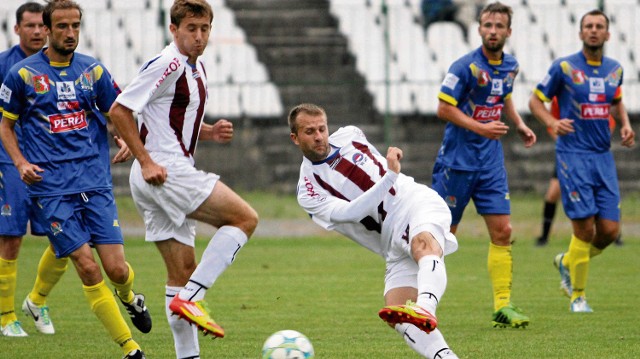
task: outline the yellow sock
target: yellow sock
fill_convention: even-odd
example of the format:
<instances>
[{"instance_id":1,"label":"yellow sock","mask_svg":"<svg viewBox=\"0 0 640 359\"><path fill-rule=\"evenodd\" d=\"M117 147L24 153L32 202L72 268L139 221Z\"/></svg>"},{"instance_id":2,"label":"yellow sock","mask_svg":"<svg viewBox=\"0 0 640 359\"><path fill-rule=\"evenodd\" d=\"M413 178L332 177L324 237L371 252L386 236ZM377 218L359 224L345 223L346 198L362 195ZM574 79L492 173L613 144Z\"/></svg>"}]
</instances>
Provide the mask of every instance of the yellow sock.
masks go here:
<instances>
[{"instance_id":1,"label":"yellow sock","mask_svg":"<svg viewBox=\"0 0 640 359\"><path fill-rule=\"evenodd\" d=\"M83 286L84 293L91 307L91 309L101 322L113 340L122 348L124 353L126 354L135 349L140 349L140 347L132 338L131 332L124 320L120 312L115 299L103 280L99 283L92 286Z\"/></svg>"},{"instance_id":2,"label":"yellow sock","mask_svg":"<svg viewBox=\"0 0 640 359\"><path fill-rule=\"evenodd\" d=\"M4 326L18 319L15 313L14 300L17 277L17 260L6 260L0 257L0 325Z\"/></svg>"},{"instance_id":3,"label":"yellow sock","mask_svg":"<svg viewBox=\"0 0 640 359\"><path fill-rule=\"evenodd\" d=\"M596 247L592 245L591 244L590 251L590 258L596 257L596 256L600 255L603 251L603 250Z\"/></svg>"},{"instance_id":4,"label":"yellow sock","mask_svg":"<svg viewBox=\"0 0 640 359\"><path fill-rule=\"evenodd\" d=\"M68 263L68 258L56 258L55 254L49 245L47 247L41 257L38 267L36 279L33 287L29 295L29 299L36 305L41 306L46 304L46 298L62 276L66 271Z\"/></svg>"},{"instance_id":5,"label":"yellow sock","mask_svg":"<svg viewBox=\"0 0 640 359\"><path fill-rule=\"evenodd\" d=\"M565 255L570 273L572 288L573 291L571 301L572 301L579 297L584 295L587 282L588 275L591 244L583 241L574 235L572 235L571 241L567 252Z\"/></svg>"},{"instance_id":6,"label":"yellow sock","mask_svg":"<svg viewBox=\"0 0 640 359\"><path fill-rule=\"evenodd\" d=\"M127 303L131 303L134 298L134 294L132 290L135 275L133 270L129 263L125 262L129 269L129 275L126 281L122 284L111 281L112 285L115 287L117 295L123 301Z\"/></svg>"},{"instance_id":7,"label":"yellow sock","mask_svg":"<svg viewBox=\"0 0 640 359\"><path fill-rule=\"evenodd\" d=\"M494 302L494 310L496 311L509 304L510 300L512 284L512 268L513 262L512 258L511 245L505 246L497 246L490 242L488 257L488 269L493 288Z\"/></svg>"}]
</instances>

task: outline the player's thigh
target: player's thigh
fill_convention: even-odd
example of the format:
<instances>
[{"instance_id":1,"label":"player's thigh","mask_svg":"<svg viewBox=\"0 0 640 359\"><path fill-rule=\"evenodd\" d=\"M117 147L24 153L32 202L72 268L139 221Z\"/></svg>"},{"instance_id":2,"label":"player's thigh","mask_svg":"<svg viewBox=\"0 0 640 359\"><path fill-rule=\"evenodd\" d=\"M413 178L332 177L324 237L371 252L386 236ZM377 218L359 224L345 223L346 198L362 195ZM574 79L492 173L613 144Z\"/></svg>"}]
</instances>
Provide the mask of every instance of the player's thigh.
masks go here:
<instances>
[{"instance_id":1,"label":"player's thigh","mask_svg":"<svg viewBox=\"0 0 640 359\"><path fill-rule=\"evenodd\" d=\"M87 198L84 202L83 218L88 230L91 234L91 241L94 245L101 244L118 244L122 245L124 243L120 225L114 196L111 190L98 190L89 192L83 194L83 198Z\"/></svg>"},{"instance_id":2,"label":"player's thigh","mask_svg":"<svg viewBox=\"0 0 640 359\"><path fill-rule=\"evenodd\" d=\"M434 168L432 178L432 187L445 201L451 212L452 218L451 225L457 225L460 221L464 211L469 201L475 185L475 172L455 170L442 165L437 162Z\"/></svg>"},{"instance_id":3,"label":"player's thigh","mask_svg":"<svg viewBox=\"0 0 640 359\"><path fill-rule=\"evenodd\" d=\"M503 165L495 168L479 171L475 188L472 197L477 211L479 215L496 214L506 215L510 214L510 202L506 170Z\"/></svg>"},{"instance_id":4,"label":"player's thigh","mask_svg":"<svg viewBox=\"0 0 640 359\"><path fill-rule=\"evenodd\" d=\"M594 183L592 180L592 167L591 158L574 154L558 153L556 154L558 166L558 179L560 184L563 207L567 216L571 219L582 219L594 216L598 213L594 195Z\"/></svg>"},{"instance_id":5,"label":"player's thigh","mask_svg":"<svg viewBox=\"0 0 640 359\"><path fill-rule=\"evenodd\" d=\"M599 218L605 219L616 222L620 222L620 195L619 184L615 165L612 153L608 152L607 153L598 155L598 159L594 162L598 180L594 195Z\"/></svg>"},{"instance_id":6,"label":"player's thigh","mask_svg":"<svg viewBox=\"0 0 640 359\"><path fill-rule=\"evenodd\" d=\"M36 211L40 211L37 215L49 224L46 233L53 248L57 258L66 257L91 240L91 233L88 231L83 218L83 205L79 195L64 195L62 196L32 198L32 204Z\"/></svg>"},{"instance_id":7,"label":"player's thigh","mask_svg":"<svg viewBox=\"0 0 640 359\"><path fill-rule=\"evenodd\" d=\"M253 208L236 193L221 181L218 180L210 195L196 210L188 215L189 218L208 223L216 227L227 225L233 225L240 226L247 221L257 221L257 215Z\"/></svg>"}]
</instances>

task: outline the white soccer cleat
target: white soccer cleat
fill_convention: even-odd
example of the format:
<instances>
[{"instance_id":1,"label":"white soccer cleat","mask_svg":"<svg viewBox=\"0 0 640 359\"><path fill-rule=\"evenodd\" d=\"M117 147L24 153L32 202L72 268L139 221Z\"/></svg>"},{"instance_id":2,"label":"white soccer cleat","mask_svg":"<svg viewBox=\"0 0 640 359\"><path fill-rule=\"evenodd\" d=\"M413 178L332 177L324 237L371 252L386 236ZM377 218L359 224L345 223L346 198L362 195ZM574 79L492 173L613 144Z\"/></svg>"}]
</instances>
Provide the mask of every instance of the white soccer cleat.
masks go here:
<instances>
[{"instance_id":1,"label":"white soccer cleat","mask_svg":"<svg viewBox=\"0 0 640 359\"><path fill-rule=\"evenodd\" d=\"M36 327L38 331L44 334L54 334L55 332L54 328L49 315L49 309L47 305L39 306L30 301L27 295L22 305L22 311L29 317L33 319Z\"/></svg>"},{"instance_id":2,"label":"white soccer cleat","mask_svg":"<svg viewBox=\"0 0 640 359\"><path fill-rule=\"evenodd\" d=\"M561 278L560 285L561 290L567 297L571 298L572 294L572 287L569 269L562 264L562 260L565 254L564 253L560 253L554 257L554 265L559 272Z\"/></svg>"},{"instance_id":3,"label":"white soccer cleat","mask_svg":"<svg viewBox=\"0 0 640 359\"><path fill-rule=\"evenodd\" d=\"M593 311L591 307L588 304L585 297L584 296L580 296L573 301L570 306L570 311L573 313L592 313Z\"/></svg>"},{"instance_id":4,"label":"white soccer cleat","mask_svg":"<svg viewBox=\"0 0 640 359\"><path fill-rule=\"evenodd\" d=\"M20 324L20 322L16 320L10 323L6 326L2 327L2 334L3 336L12 337L25 337L29 335L23 330L23 329Z\"/></svg>"}]
</instances>

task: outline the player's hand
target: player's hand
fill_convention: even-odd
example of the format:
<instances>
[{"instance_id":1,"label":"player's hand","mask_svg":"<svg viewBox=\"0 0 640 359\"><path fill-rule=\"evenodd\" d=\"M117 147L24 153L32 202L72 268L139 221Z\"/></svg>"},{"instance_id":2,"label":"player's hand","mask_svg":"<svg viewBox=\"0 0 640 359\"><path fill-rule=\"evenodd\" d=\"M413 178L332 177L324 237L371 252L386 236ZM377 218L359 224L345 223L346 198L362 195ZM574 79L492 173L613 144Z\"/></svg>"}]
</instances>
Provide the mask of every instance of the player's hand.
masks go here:
<instances>
[{"instance_id":1,"label":"player's hand","mask_svg":"<svg viewBox=\"0 0 640 359\"><path fill-rule=\"evenodd\" d=\"M161 166L151 160L150 162L144 165L145 166L141 165L142 174L145 181L150 184L155 186L159 186L163 184L166 180L167 176L167 171L165 167Z\"/></svg>"},{"instance_id":2,"label":"player's hand","mask_svg":"<svg viewBox=\"0 0 640 359\"><path fill-rule=\"evenodd\" d=\"M127 145L122 139L117 136L114 136L114 140L119 149L119 150L113 158L112 161L114 164L128 161L129 159L133 157L133 155L129 149Z\"/></svg>"},{"instance_id":3,"label":"player's hand","mask_svg":"<svg viewBox=\"0 0 640 359\"><path fill-rule=\"evenodd\" d=\"M561 120L554 121L551 127L553 133L559 136L560 136L575 132L573 125L574 120L566 119L559 119Z\"/></svg>"},{"instance_id":4,"label":"player's hand","mask_svg":"<svg viewBox=\"0 0 640 359\"><path fill-rule=\"evenodd\" d=\"M227 143L231 141L233 137L233 124L229 121L225 119L221 119L212 125L213 136L213 140L219 143Z\"/></svg>"},{"instance_id":5,"label":"player's hand","mask_svg":"<svg viewBox=\"0 0 640 359\"><path fill-rule=\"evenodd\" d=\"M388 169L396 173L400 173L401 167L400 160L402 159L403 155L403 154L402 150L396 147L389 147L387 153L386 157L387 161Z\"/></svg>"},{"instance_id":6,"label":"player's hand","mask_svg":"<svg viewBox=\"0 0 640 359\"><path fill-rule=\"evenodd\" d=\"M620 133L621 133L622 142L621 144L626 147L630 148L634 146L635 142L635 133L631 127L629 126L624 126L626 127L621 127Z\"/></svg>"},{"instance_id":7,"label":"player's hand","mask_svg":"<svg viewBox=\"0 0 640 359\"><path fill-rule=\"evenodd\" d=\"M35 164L28 163L30 162L26 162L18 166L18 170L20 175L21 180L28 185L38 182L42 181L42 176L37 174L45 171Z\"/></svg>"},{"instance_id":8,"label":"player's hand","mask_svg":"<svg viewBox=\"0 0 640 359\"><path fill-rule=\"evenodd\" d=\"M480 125L479 130L476 132L480 135L487 138L497 140L499 139L507 133L509 128L506 124L500 121L491 121L484 123L479 123Z\"/></svg>"},{"instance_id":9,"label":"player's hand","mask_svg":"<svg viewBox=\"0 0 640 359\"><path fill-rule=\"evenodd\" d=\"M535 133L523 123L517 127L517 131L519 135L523 141L526 149L527 148L528 148L535 144L537 139Z\"/></svg>"}]
</instances>

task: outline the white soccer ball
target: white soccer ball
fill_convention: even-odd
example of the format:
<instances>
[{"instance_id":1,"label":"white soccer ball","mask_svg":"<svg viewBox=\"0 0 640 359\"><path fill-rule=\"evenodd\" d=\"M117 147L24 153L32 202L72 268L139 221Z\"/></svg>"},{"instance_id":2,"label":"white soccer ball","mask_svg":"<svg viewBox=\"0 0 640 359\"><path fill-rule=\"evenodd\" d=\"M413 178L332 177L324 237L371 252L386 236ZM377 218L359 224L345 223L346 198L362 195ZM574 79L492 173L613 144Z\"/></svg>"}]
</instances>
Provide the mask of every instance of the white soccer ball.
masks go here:
<instances>
[{"instance_id":1,"label":"white soccer ball","mask_svg":"<svg viewBox=\"0 0 640 359\"><path fill-rule=\"evenodd\" d=\"M283 330L275 333L268 338L265 342L262 349L262 359L309 359L314 358L314 350L312 345L308 338L301 333L294 330Z\"/></svg>"}]
</instances>

